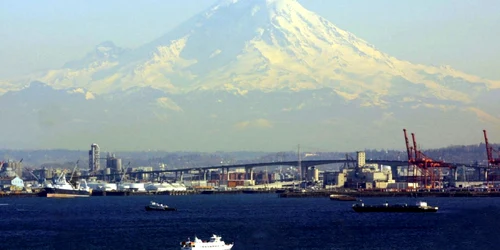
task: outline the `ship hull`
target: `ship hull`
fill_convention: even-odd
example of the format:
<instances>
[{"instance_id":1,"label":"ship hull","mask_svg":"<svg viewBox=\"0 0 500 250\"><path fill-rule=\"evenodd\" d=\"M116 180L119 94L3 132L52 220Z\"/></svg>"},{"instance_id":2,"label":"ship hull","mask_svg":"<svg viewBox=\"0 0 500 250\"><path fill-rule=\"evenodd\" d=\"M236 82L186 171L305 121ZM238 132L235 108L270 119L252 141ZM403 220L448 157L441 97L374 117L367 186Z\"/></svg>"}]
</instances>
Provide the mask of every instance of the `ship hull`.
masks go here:
<instances>
[{"instance_id":1,"label":"ship hull","mask_svg":"<svg viewBox=\"0 0 500 250\"><path fill-rule=\"evenodd\" d=\"M357 198L355 197L350 196L346 195L331 195L330 198L330 200L345 201L357 201Z\"/></svg>"},{"instance_id":2,"label":"ship hull","mask_svg":"<svg viewBox=\"0 0 500 250\"><path fill-rule=\"evenodd\" d=\"M149 206L145 206L145 210L148 211L178 211L176 210L178 209L169 207L165 208L153 208Z\"/></svg>"},{"instance_id":3,"label":"ship hull","mask_svg":"<svg viewBox=\"0 0 500 250\"><path fill-rule=\"evenodd\" d=\"M91 193L91 192L83 190L69 190L61 189L49 188L45 188L38 194L43 197L54 198L64 198L85 197L90 197Z\"/></svg>"},{"instance_id":4,"label":"ship hull","mask_svg":"<svg viewBox=\"0 0 500 250\"><path fill-rule=\"evenodd\" d=\"M427 208L417 207L369 207L365 206L363 207L359 206L357 207L353 207L353 210L358 213L363 212L379 212L400 213L422 213L437 212L438 210L437 208L431 207Z\"/></svg>"},{"instance_id":5,"label":"ship hull","mask_svg":"<svg viewBox=\"0 0 500 250\"><path fill-rule=\"evenodd\" d=\"M181 250L190 250L203 249L220 250L231 250L233 246L232 243L231 245L217 246L218 247L210 246L211 245L205 246L197 245L194 247L181 247Z\"/></svg>"}]
</instances>

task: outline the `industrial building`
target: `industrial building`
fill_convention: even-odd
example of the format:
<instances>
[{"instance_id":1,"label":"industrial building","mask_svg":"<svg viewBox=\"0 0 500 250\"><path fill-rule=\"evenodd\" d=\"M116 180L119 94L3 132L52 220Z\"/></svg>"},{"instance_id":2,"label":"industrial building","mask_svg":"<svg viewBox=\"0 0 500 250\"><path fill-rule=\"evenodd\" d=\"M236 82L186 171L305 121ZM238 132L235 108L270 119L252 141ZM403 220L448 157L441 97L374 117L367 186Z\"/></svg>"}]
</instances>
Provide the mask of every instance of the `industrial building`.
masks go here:
<instances>
[{"instance_id":1,"label":"industrial building","mask_svg":"<svg viewBox=\"0 0 500 250\"><path fill-rule=\"evenodd\" d=\"M24 182L12 167L18 167L17 163L12 164L11 162L7 163L3 163L2 165L2 169L0 173L0 189L3 190L22 190L24 187Z\"/></svg>"},{"instance_id":2,"label":"industrial building","mask_svg":"<svg viewBox=\"0 0 500 250\"><path fill-rule=\"evenodd\" d=\"M18 177L22 177L23 172L23 168L22 159L19 161L12 161L4 162L2 165L0 161L0 165L1 169L0 171L4 171L8 168L12 171L16 172L15 173Z\"/></svg>"},{"instance_id":3,"label":"industrial building","mask_svg":"<svg viewBox=\"0 0 500 250\"><path fill-rule=\"evenodd\" d=\"M376 164L366 164L366 157L365 152L358 150L356 162L354 168L344 168L338 172L325 172L323 175L323 187L326 188L356 188L354 189L363 188L367 189L376 188L387 188L390 184L395 183L392 175L392 171L390 167L383 167Z\"/></svg>"},{"instance_id":4,"label":"industrial building","mask_svg":"<svg viewBox=\"0 0 500 250\"><path fill-rule=\"evenodd\" d=\"M100 149L98 145L94 143L94 144L91 145L91 149L89 151L89 169L90 173L95 173L100 170Z\"/></svg>"}]
</instances>

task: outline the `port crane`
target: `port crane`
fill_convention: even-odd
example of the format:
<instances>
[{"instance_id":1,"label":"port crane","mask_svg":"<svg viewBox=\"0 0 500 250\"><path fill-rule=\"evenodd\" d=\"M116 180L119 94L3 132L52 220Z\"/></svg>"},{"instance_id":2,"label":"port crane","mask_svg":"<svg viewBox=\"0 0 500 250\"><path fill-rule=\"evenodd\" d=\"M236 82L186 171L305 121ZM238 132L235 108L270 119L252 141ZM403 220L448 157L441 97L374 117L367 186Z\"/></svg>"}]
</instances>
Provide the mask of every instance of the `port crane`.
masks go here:
<instances>
[{"instance_id":1,"label":"port crane","mask_svg":"<svg viewBox=\"0 0 500 250\"><path fill-rule=\"evenodd\" d=\"M28 173L36 180L40 183L43 181L40 177L34 174L34 170L30 168L26 167L25 166L24 171Z\"/></svg>"},{"instance_id":2,"label":"port crane","mask_svg":"<svg viewBox=\"0 0 500 250\"><path fill-rule=\"evenodd\" d=\"M488 166L495 167L500 167L500 157L498 158L494 158L493 156L493 152L495 151L498 155L499 153L498 151L493 149L493 146L490 146L489 143L486 130L483 130L484 137L485 141L486 150L488 163Z\"/></svg>"},{"instance_id":3,"label":"port crane","mask_svg":"<svg viewBox=\"0 0 500 250\"><path fill-rule=\"evenodd\" d=\"M410 182L417 183L424 186L426 188L436 188L436 183L441 181L441 169L446 168L451 169L452 165L443 161L438 161L434 160L423 153L417 146L417 142L414 133L411 134L413 145L410 145L406 129L403 129L405 141L407 151L408 163L407 180L410 184ZM410 173L410 168L411 170L411 176Z\"/></svg>"},{"instance_id":4,"label":"port crane","mask_svg":"<svg viewBox=\"0 0 500 250\"><path fill-rule=\"evenodd\" d=\"M489 172L494 169L499 169L500 167L500 156L499 157L499 158L494 158L493 153L494 152L495 152L500 155L499 151L493 149L493 146L490 145L488 139L486 130L483 130L483 132L485 143L487 158L487 166L486 170L487 178L486 177L487 183L488 188L489 186L489 182L490 178L489 176ZM494 176L493 174L492 177ZM494 177L493 180L495 179Z\"/></svg>"}]
</instances>

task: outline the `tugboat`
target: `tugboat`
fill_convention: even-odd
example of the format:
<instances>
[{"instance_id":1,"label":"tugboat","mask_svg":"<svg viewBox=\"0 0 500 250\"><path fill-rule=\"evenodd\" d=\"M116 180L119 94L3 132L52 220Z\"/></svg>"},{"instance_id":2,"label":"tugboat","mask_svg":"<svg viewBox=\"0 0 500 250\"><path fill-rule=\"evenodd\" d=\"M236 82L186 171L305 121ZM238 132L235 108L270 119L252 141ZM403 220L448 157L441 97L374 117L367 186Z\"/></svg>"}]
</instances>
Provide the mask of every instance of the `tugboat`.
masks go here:
<instances>
[{"instance_id":1,"label":"tugboat","mask_svg":"<svg viewBox=\"0 0 500 250\"><path fill-rule=\"evenodd\" d=\"M339 194L332 194L329 196L330 200L347 201L357 201L357 198L352 196Z\"/></svg>"},{"instance_id":2,"label":"tugboat","mask_svg":"<svg viewBox=\"0 0 500 250\"><path fill-rule=\"evenodd\" d=\"M177 211L177 209L175 208L170 207L166 205L152 201L151 201L149 205L147 206L145 206L145 210L148 211Z\"/></svg>"},{"instance_id":3,"label":"tugboat","mask_svg":"<svg viewBox=\"0 0 500 250\"><path fill-rule=\"evenodd\" d=\"M209 241L203 241L195 236L194 240L192 242L188 237L188 241L184 241L180 243L181 247L181 250L192 250L201 249L222 250L229 250L233 247L234 243L228 244L221 240L221 237L214 234L210 239Z\"/></svg>"},{"instance_id":4,"label":"tugboat","mask_svg":"<svg viewBox=\"0 0 500 250\"><path fill-rule=\"evenodd\" d=\"M387 201L381 205L366 205L363 203L353 205L353 210L356 212L395 212L393 213L402 212L408 213L415 212L438 212L438 206L428 206L427 202L419 201L415 205L399 204L389 205Z\"/></svg>"}]
</instances>

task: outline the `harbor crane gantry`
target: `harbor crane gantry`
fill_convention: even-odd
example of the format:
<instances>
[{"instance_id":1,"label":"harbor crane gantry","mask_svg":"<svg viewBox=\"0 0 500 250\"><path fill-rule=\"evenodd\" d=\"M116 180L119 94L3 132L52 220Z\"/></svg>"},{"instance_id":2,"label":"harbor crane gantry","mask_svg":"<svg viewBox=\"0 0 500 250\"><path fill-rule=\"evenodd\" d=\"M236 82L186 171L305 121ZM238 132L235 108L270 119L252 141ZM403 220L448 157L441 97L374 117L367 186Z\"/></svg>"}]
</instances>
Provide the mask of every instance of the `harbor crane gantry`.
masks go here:
<instances>
[{"instance_id":1,"label":"harbor crane gantry","mask_svg":"<svg viewBox=\"0 0 500 250\"><path fill-rule=\"evenodd\" d=\"M500 153L496 150L494 150L492 146L489 145L489 143L486 130L483 130L484 137L485 141L486 150L488 163L488 167L499 167L500 169L500 157L498 158L494 158L493 153L494 151L498 154L500 155Z\"/></svg>"},{"instance_id":2,"label":"harbor crane gantry","mask_svg":"<svg viewBox=\"0 0 500 250\"><path fill-rule=\"evenodd\" d=\"M487 158L487 162L486 173L487 177L486 178L488 187L490 186L489 183L490 179L493 181L497 180L496 179L497 174L493 173L494 174L490 175L489 171L495 171L500 169L500 153L496 150L494 150L493 146L490 145L488 139L486 130L483 130L484 137L486 150ZM493 152L497 153L499 156L499 158L494 158L493 153Z\"/></svg>"},{"instance_id":3,"label":"harbor crane gantry","mask_svg":"<svg viewBox=\"0 0 500 250\"><path fill-rule=\"evenodd\" d=\"M410 145L406 129L403 129L404 134L408 160L408 164L407 179L408 183L413 182L422 185L426 188L436 188L436 183L441 181L441 169L446 168L451 169L452 165L443 161L437 161L425 155L422 151L418 149L417 144L414 133L411 133L412 140L413 146ZM411 175L409 174L411 169Z\"/></svg>"}]
</instances>

